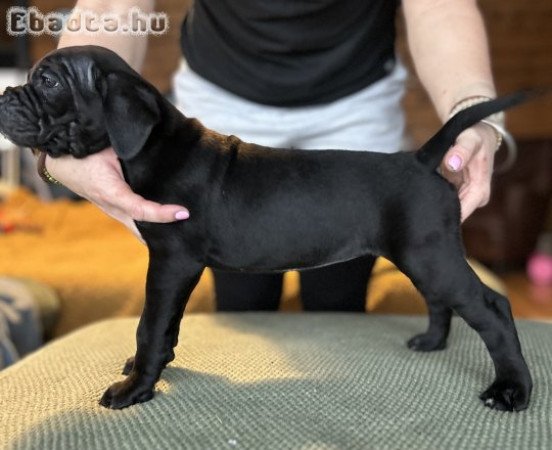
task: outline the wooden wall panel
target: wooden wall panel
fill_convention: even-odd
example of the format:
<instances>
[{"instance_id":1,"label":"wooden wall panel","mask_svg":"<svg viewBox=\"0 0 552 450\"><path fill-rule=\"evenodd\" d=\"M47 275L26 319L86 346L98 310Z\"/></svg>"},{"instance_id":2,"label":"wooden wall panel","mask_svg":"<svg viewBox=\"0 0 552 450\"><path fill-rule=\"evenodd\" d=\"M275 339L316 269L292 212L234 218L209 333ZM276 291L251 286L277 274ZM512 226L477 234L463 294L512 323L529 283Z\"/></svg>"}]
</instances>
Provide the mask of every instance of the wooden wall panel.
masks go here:
<instances>
[{"instance_id":1,"label":"wooden wall panel","mask_svg":"<svg viewBox=\"0 0 552 450\"><path fill-rule=\"evenodd\" d=\"M552 8L552 0L533 0L529 2L525 0L480 0L480 6L487 26L492 63L498 93L506 93L517 89L538 86L552 86ZM517 139L543 138L552 138L552 95L541 100L515 109L508 113L507 118L508 127ZM439 127L440 123L433 111L427 96L416 79L411 77L409 88L405 101L405 106L408 113L408 127L416 143L422 143ZM399 50L410 64L403 33L399 41Z\"/></svg>"}]
</instances>

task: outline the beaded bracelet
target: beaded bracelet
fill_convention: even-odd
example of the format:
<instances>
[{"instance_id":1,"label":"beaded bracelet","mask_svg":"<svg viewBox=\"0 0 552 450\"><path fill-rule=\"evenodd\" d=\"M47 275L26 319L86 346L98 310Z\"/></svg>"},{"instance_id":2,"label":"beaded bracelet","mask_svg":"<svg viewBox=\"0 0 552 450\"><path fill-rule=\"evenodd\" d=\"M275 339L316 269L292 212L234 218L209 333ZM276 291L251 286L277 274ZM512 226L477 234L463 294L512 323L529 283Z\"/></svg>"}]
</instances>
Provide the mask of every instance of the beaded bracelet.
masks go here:
<instances>
[{"instance_id":1,"label":"beaded bracelet","mask_svg":"<svg viewBox=\"0 0 552 450\"><path fill-rule=\"evenodd\" d=\"M38 155L37 166L37 170L39 175L44 182L56 185L61 185L61 183L52 176L48 171L45 164L46 156L47 156L46 152L41 151Z\"/></svg>"}]
</instances>

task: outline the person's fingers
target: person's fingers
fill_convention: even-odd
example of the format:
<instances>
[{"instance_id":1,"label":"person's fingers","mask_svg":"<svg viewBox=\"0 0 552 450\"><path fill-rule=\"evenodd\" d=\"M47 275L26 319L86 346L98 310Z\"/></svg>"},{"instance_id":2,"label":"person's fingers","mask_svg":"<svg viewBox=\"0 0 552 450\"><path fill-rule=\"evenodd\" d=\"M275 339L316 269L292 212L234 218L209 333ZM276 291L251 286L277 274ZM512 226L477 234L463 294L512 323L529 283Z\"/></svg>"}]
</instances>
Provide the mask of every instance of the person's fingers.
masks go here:
<instances>
[{"instance_id":1,"label":"person's fingers","mask_svg":"<svg viewBox=\"0 0 552 450\"><path fill-rule=\"evenodd\" d=\"M454 146L452 146L446 154L441 165L441 174L458 189L460 198L463 190L469 182L469 174L465 169L470 163L476 154L481 145L481 139L474 130L469 129L459 135Z\"/></svg>"},{"instance_id":2,"label":"person's fingers","mask_svg":"<svg viewBox=\"0 0 552 450\"><path fill-rule=\"evenodd\" d=\"M123 211L125 215L129 216L136 221L163 223L173 222L179 220L184 220L189 218L189 214L188 210L179 205L169 204L161 204L147 200L128 189L125 195L120 195L118 204L115 206Z\"/></svg>"},{"instance_id":3,"label":"person's fingers","mask_svg":"<svg viewBox=\"0 0 552 450\"><path fill-rule=\"evenodd\" d=\"M460 196L461 212L462 221L466 220L475 210L484 206L490 201L490 180L485 177L483 172L479 172L482 174L471 178L469 184Z\"/></svg>"},{"instance_id":4,"label":"person's fingers","mask_svg":"<svg viewBox=\"0 0 552 450\"><path fill-rule=\"evenodd\" d=\"M476 209L486 205L490 198L490 183L493 170L495 137L491 129L483 124L480 124L463 132L458 138L455 144L446 154L442 165L442 174L457 187L461 205L462 221L468 218Z\"/></svg>"},{"instance_id":5,"label":"person's fingers","mask_svg":"<svg viewBox=\"0 0 552 450\"><path fill-rule=\"evenodd\" d=\"M70 157L64 157L51 160L47 160L48 169L53 176L73 191L97 205L105 213L122 223L141 239L140 235L134 221L140 221L162 223L168 223L189 218L189 211L181 205L169 204L164 205L145 199L141 196L134 193L124 179L119 160L112 149L107 149L81 160Z\"/></svg>"},{"instance_id":6,"label":"person's fingers","mask_svg":"<svg viewBox=\"0 0 552 450\"><path fill-rule=\"evenodd\" d=\"M468 129L459 135L454 146L446 153L443 161L445 169L450 172L455 173L462 171L479 150L482 144L482 138L475 129Z\"/></svg>"},{"instance_id":7,"label":"person's fingers","mask_svg":"<svg viewBox=\"0 0 552 450\"><path fill-rule=\"evenodd\" d=\"M166 223L189 218L189 211L182 206L173 204L160 204L156 202L145 199L132 191L129 185L115 174L109 181L102 191L97 192L90 200L95 203L111 215L114 215L116 219L122 221L127 217L133 220L140 221L162 223Z\"/></svg>"}]
</instances>

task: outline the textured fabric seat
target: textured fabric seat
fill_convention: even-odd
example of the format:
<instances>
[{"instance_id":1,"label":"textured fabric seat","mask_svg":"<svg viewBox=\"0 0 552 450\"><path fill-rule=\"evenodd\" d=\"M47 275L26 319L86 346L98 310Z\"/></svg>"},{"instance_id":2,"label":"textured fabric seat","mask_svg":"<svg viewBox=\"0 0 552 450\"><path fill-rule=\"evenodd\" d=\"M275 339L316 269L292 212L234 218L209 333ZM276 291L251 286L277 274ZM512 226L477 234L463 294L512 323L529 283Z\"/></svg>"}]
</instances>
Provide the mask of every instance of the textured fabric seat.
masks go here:
<instances>
[{"instance_id":1,"label":"textured fabric seat","mask_svg":"<svg viewBox=\"0 0 552 450\"><path fill-rule=\"evenodd\" d=\"M549 449L552 442L552 371L552 325L522 321L518 322L523 348L536 383L530 409L520 413L503 413L484 408L477 396L493 379L492 363L479 337L461 321L455 318L447 350L428 354L414 353L406 348L405 340L426 328L426 319L390 315L249 313L231 314L188 315L184 318L176 358L164 372L153 400L118 411L103 409L97 402L108 385L118 379L125 359L133 354L136 319L113 319L88 326L56 341L0 373L0 448L41 449L178 449L219 449L228 448L269 449L422 448L503 449Z\"/></svg>"}]
</instances>

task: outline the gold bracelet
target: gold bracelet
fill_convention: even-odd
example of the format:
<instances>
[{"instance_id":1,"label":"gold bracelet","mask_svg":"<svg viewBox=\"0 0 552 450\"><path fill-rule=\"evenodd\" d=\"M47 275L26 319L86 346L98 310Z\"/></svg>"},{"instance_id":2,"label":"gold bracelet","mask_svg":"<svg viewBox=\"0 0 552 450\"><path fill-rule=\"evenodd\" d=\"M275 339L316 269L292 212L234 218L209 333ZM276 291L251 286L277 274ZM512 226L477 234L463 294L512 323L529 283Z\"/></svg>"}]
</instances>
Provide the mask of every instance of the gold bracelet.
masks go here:
<instances>
[{"instance_id":1,"label":"gold bracelet","mask_svg":"<svg viewBox=\"0 0 552 450\"><path fill-rule=\"evenodd\" d=\"M52 176L48 171L45 164L47 153L42 151L38 155L37 166L37 170L39 175L44 182L56 185L61 185L61 183Z\"/></svg>"}]
</instances>

